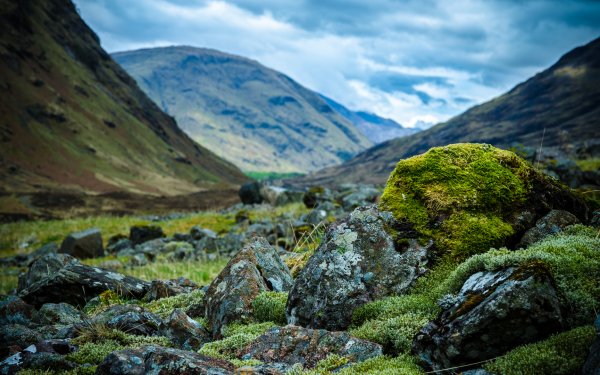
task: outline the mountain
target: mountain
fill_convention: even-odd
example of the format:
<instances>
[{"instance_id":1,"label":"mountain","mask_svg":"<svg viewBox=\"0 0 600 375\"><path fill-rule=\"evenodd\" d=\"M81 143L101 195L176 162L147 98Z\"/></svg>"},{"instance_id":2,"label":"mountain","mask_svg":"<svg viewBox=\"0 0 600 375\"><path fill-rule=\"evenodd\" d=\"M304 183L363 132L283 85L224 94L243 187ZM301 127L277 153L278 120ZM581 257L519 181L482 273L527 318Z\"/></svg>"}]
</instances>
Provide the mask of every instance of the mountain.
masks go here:
<instances>
[{"instance_id":1,"label":"mountain","mask_svg":"<svg viewBox=\"0 0 600 375\"><path fill-rule=\"evenodd\" d=\"M117 53L112 56L135 78L142 89L165 111L175 117L180 125L192 138L245 171L276 172L308 172L345 161L372 144L352 123L332 109L318 94L305 88L287 76L249 59L208 49L188 47L165 47Z\"/></svg>"},{"instance_id":2,"label":"mountain","mask_svg":"<svg viewBox=\"0 0 600 375\"><path fill-rule=\"evenodd\" d=\"M368 149L342 165L317 172L302 179L301 183L312 184L330 184L346 182L384 183L398 161L403 158L422 153L432 147L463 142L482 142L504 148L515 147L560 147L564 149L573 149L600 145L600 38L584 46L576 48L563 56L554 65L515 87L508 92L488 102L474 107L444 123L410 136L391 140Z\"/></svg>"},{"instance_id":3,"label":"mountain","mask_svg":"<svg viewBox=\"0 0 600 375\"><path fill-rule=\"evenodd\" d=\"M65 190L89 193L122 192L167 195L193 192L208 188L225 187L242 182L245 178L238 169L192 141L177 125L173 118L161 111L139 88L134 81L100 46L98 38L79 16L70 0L40 0L22 1L0 0L0 86L2 91L0 103L0 190L7 192L31 192Z\"/></svg>"},{"instance_id":4,"label":"mountain","mask_svg":"<svg viewBox=\"0 0 600 375\"><path fill-rule=\"evenodd\" d=\"M322 96L323 99L335 110L350 121L374 144L378 144L390 139L407 136L420 131L420 129L414 128L406 128L391 119L381 117L372 113L361 111L352 111L332 99Z\"/></svg>"}]
</instances>

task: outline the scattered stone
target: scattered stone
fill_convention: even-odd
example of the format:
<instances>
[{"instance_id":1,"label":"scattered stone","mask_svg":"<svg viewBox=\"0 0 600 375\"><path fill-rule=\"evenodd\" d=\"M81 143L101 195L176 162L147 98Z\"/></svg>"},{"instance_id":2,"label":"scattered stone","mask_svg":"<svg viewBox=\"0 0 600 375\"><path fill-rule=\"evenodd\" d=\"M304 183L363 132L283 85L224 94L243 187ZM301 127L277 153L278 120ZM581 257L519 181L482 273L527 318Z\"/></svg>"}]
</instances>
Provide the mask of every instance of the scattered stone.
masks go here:
<instances>
[{"instance_id":1,"label":"scattered stone","mask_svg":"<svg viewBox=\"0 0 600 375\"><path fill-rule=\"evenodd\" d=\"M343 197L341 202L343 207L345 211L351 211L358 207L370 205L376 202L381 194L381 191L371 186L364 185L360 185L351 193Z\"/></svg>"},{"instance_id":2,"label":"scattered stone","mask_svg":"<svg viewBox=\"0 0 600 375\"><path fill-rule=\"evenodd\" d=\"M456 297L454 303L447 303L439 317L424 327L414 338L412 350L427 366L435 370L475 363L496 357L520 345L538 341L562 329L563 323L559 301L551 275L542 265L531 264L495 272L477 272L467 279Z\"/></svg>"},{"instance_id":3,"label":"scattered stone","mask_svg":"<svg viewBox=\"0 0 600 375\"><path fill-rule=\"evenodd\" d=\"M273 206L282 206L291 203L301 202L303 198L304 193L300 191L292 190L277 186L264 185L260 189L260 194L263 198L263 200Z\"/></svg>"},{"instance_id":4,"label":"scattered stone","mask_svg":"<svg viewBox=\"0 0 600 375\"><path fill-rule=\"evenodd\" d=\"M23 349L42 340L42 336L38 331L20 324L7 324L0 326L0 356L5 357L9 352L9 348L14 346L19 348L19 350Z\"/></svg>"},{"instance_id":5,"label":"scattered stone","mask_svg":"<svg viewBox=\"0 0 600 375\"><path fill-rule=\"evenodd\" d=\"M536 222L535 226L527 231L523 236L519 245L521 247L525 248L532 244L541 240L550 235L563 231L566 226L580 223L579 219L569 212L561 210L552 210L545 216Z\"/></svg>"},{"instance_id":6,"label":"scattered stone","mask_svg":"<svg viewBox=\"0 0 600 375\"><path fill-rule=\"evenodd\" d=\"M18 254L10 257L0 258L0 265L12 267L26 267L30 265L34 260L44 255L58 252L58 247L55 242L51 242L44 245L40 248L32 253L26 254Z\"/></svg>"},{"instance_id":7,"label":"scattered stone","mask_svg":"<svg viewBox=\"0 0 600 375\"><path fill-rule=\"evenodd\" d=\"M213 231L209 229L203 228L197 227L199 226L195 226L191 228L190 232L190 236L195 240L199 240L205 237L216 238L217 234Z\"/></svg>"},{"instance_id":8,"label":"scattered stone","mask_svg":"<svg viewBox=\"0 0 600 375\"><path fill-rule=\"evenodd\" d=\"M241 367L236 370L235 375L283 375L287 374L291 369L292 371L293 366L283 363L267 363L254 366L245 366Z\"/></svg>"},{"instance_id":9,"label":"scattered stone","mask_svg":"<svg viewBox=\"0 0 600 375\"><path fill-rule=\"evenodd\" d=\"M65 340L46 340L29 346L22 351L10 356L0 363L0 374L16 374L21 370L26 369L37 370L41 373L45 373L49 371L58 372L64 372L76 368L76 364L66 360L64 356L74 351L75 347L71 345Z\"/></svg>"},{"instance_id":10,"label":"scattered stone","mask_svg":"<svg viewBox=\"0 0 600 375\"><path fill-rule=\"evenodd\" d=\"M146 281L103 269L84 265L71 256L64 254L51 254L36 260L31 266L27 274L20 281L19 295L24 301L37 307L41 306L46 303L56 303L65 302L75 306L84 306L87 301L107 290L111 290L123 296L130 298L142 298L146 293L150 284Z\"/></svg>"},{"instance_id":11,"label":"scattered stone","mask_svg":"<svg viewBox=\"0 0 600 375\"><path fill-rule=\"evenodd\" d=\"M203 344L211 341L211 334L202 326L179 309L175 309L168 318L163 323L160 328L160 334L170 339L172 343L182 350L191 350L198 351Z\"/></svg>"},{"instance_id":12,"label":"scattered stone","mask_svg":"<svg viewBox=\"0 0 600 375\"><path fill-rule=\"evenodd\" d=\"M154 314L136 305L115 305L97 315L92 321L95 322L105 324L107 327L116 329L125 332L129 334L146 336L153 335L158 332L162 323L161 319Z\"/></svg>"},{"instance_id":13,"label":"scattered stone","mask_svg":"<svg viewBox=\"0 0 600 375\"><path fill-rule=\"evenodd\" d=\"M205 297L206 307L206 315L211 327L211 332L214 338L220 338L222 328L231 322L249 318L252 313L252 301L261 291L287 291L291 288L293 280L288 268L279 257L275 249L269 245L264 238L256 237L233 257L224 269L210 285Z\"/></svg>"},{"instance_id":14,"label":"scattered stone","mask_svg":"<svg viewBox=\"0 0 600 375\"><path fill-rule=\"evenodd\" d=\"M243 204L259 204L263 202L263 198L260 192L261 184L255 181L251 181L253 182L248 182L243 184L240 188L239 193L239 197Z\"/></svg>"},{"instance_id":15,"label":"scattered stone","mask_svg":"<svg viewBox=\"0 0 600 375\"><path fill-rule=\"evenodd\" d=\"M283 363L291 365L298 363L305 368L313 368L321 360L332 354L346 357L350 363L361 362L367 359L382 355L382 347L372 342L352 337L347 332L331 332L324 330L315 330L289 325L285 327L277 327L273 328L258 338L239 352L238 357L244 360L255 359L269 363Z\"/></svg>"},{"instance_id":16,"label":"scattered stone","mask_svg":"<svg viewBox=\"0 0 600 375\"><path fill-rule=\"evenodd\" d=\"M40 321L44 324L50 324L67 325L80 323L83 318L81 312L74 307L66 303L46 303L39 309Z\"/></svg>"},{"instance_id":17,"label":"scattered stone","mask_svg":"<svg viewBox=\"0 0 600 375\"><path fill-rule=\"evenodd\" d=\"M345 219L330 226L320 246L298 275L289 296L287 307L288 323L313 328L323 328L331 330L342 330L349 326L354 309L363 304L391 295L398 295L407 290L426 269L428 251L431 244L425 247L418 244L416 240L409 240L408 245L403 248L395 245L393 239L386 231L386 227L393 227L395 222L390 212L381 212L374 206L357 208Z\"/></svg>"},{"instance_id":18,"label":"scattered stone","mask_svg":"<svg viewBox=\"0 0 600 375\"><path fill-rule=\"evenodd\" d=\"M96 373L98 375L127 375L158 374L175 374L198 375L203 374L220 375L233 374L235 366L227 361L208 357L194 352L168 348L157 346L147 346L137 349L128 349L114 352L108 355L98 367Z\"/></svg>"},{"instance_id":19,"label":"scattered stone","mask_svg":"<svg viewBox=\"0 0 600 375\"><path fill-rule=\"evenodd\" d=\"M131 241L131 245L133 246L144 243L151 240L164 237L165 236L161 227L157 226L131 226L130 231L129 240Z\"/></svg>"},{"instance_id":20,"label":"scattered stone","mask_svg":"<svg viewBox=\"0 0 600 375\"><path fill-rule=\"evenodd\" d=\"M33 306L26 303L20 298L16 296L8 296L0 302L0 325L11 324L29 325L33 321L39 321L39 315Z\"/></svg>"},{"instance_id":21,"label":"scattered stone","mask_svg":"<svg viewBox=\"0 0 600 375\"><path fill-rule=\"evenodd\" d=\"M122 250L133 247L131 241L124 235L119 234L114 236L110 238L106 247L106 251L110 254L115 254Z\"/></svg>"},{"instance_id":22,"label":"scattered stone","mask_svg":"<svg viewBox=\"0 0 600 375\"><path fill-rule=\"evenodd\" d=\"M80 259L95 258L104 256L104 252L101 233L99 229L94 228L83 231L69 234L63 241L59 250L59 253L65 253Z\"/></svg>"},{"instance_id":23,"label":"scattered stone","mask_svg":"<svg viewBox=\"0 0 600 375\"><path fill-rule=\"evenodd\" d=\"M144 298L148 301L152 301L181 294L189 293L199 288L197 284L187 278L181 277L177 279L165 280L154 280L152 281L148 292Z\"/></svg>"}]
</instances>

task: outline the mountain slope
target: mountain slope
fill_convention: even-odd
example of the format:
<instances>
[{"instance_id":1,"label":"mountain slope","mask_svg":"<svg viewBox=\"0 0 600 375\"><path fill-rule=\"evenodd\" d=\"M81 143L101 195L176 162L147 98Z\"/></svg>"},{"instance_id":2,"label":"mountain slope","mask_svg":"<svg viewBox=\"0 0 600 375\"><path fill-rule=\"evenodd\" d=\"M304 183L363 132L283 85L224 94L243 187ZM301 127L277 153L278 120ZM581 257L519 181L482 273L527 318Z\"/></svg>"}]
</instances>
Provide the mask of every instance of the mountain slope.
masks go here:
<instances>
[{"instance_id":1,"label":"mountain slope","mask_svg":"<svg viewBox=\"0 0 600 375\"><path fill-rule=\"evenodd\" d=\"M360 111L352 111L341 104L329 98L322 96L323 99L335 110L350 121L374 144L378 144L390 139L407 136L420 131L420 129L406 128L391 119L381 117L372 113Z\"/></svg>"},{"instance_id":2,"label":"mountain slope","mask_svg":"<svg viewBox=\"0 0 600 375\"><path fill-rule=\"evenodd\" d=\"M432 147L462 142L482 142L505 148L516 145L539 147L542 142L544 147L558 146L566 148L600 142L600 38L582 47L577 48L564 55L553 66L518 85L508 92L490 101L472 108L448 121L411 136L391 140L367 150L339 167L327 168L303 179L301 183L324 184L351 182L384 183L396 164L400 159L424 152Z\"/></svg>"},{"instance_id":3,"label":"mountain slope","mask_svg":"<svg viewBox=\"0 0 600 375\"><path fill-rule=\"evenodd\" d=\"M164 110L175 117L180 125L191 137L222 157L234 163L245 171L293 172L305 172L340 163L372 145L349 121L335 111L317 94L303 87L288 77L248 59L212 50L189 47L167 47L117 53L112 56L135 78L142 89Z\"/></svg>"},{"instance_id":4,"label":"mountain slope","mask_svg":"<svg viewBox=\"0 0 600 375\"><path fill-rule=\"evenodd\" d=\"M0 85L3 93L0 102L0 190L24 192L55 190L69 190L97 193L116 191L170 195L243 182L244 177L238 169L195 143L180 130L173 119L161 111L137 86L134 80L101 48L97 37L80 18L74 6L69 0L0 1L0 22L4 25L0 31Z\"/></svg>"}]
</instances>

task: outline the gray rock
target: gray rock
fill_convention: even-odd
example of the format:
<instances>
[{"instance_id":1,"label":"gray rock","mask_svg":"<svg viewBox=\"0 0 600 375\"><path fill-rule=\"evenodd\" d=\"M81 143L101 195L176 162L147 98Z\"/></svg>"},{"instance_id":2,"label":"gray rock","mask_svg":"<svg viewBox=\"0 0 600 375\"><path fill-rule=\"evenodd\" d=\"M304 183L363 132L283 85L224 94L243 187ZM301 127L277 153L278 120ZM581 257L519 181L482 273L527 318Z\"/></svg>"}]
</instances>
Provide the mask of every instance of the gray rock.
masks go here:
<instances>
[{"instance_id":1,"label":"gray rock","mask_svg":"<svg viewBox=\"0 0 600 375\"><path fill-rule=\"evenodd\" d=\"M76 368L76 364L66 360L64 356L74 351L75 347L71 345L65 340L46 340L32 345L0 362L0 374L15 374L24 369L37 370L41 373L54 372L64 372Z\"/></svg>"},{"instance_id":2,"label":"gray rock","mask_svg":"<svg viewBox=\"0 0 600 375\"><path fill-rule=\"evenodd\" d=\"M298 275L288 298L287 309L288 323L313 328L323 328L331 330L345 329L349 326L354 309L368 302L391 295L402 294L426 270L428 247L421 246L414 240L408 241L409 246L402 248L396 246L392 238L386 231L386 227L396 225L391 213L379 211L375 206L357 208L345 219L330 226L320 246Z\"/></svg>"},{"instance_id":3,"label":"gray rock","mask_svg":"<svg viewBox=\"0 0 600 375\"><path fill-rule=\"evenodd\" d=\"M46 303L56 303L65 302L77 307L84 306L86 302L108 289L128 298L140 298L145 295L149 287L149 283L143 280L95 267L86 266L75 259L65 254L51 254L38 259L32 265L20 284L19 296L27 303L39 307Z\"/></svg>"},{"instance_id":4,"label":"gray rock","mask_svg":"<svg viewBox=\"0 0 600 375\"><path fill-rule=\"evenodd\" d=\"M110 238L106 247L106 251L110 254L114 254L117 253L122 250L133 247L131 242L126 236L122 235L117 235Z\"/></svg>"},{"instance_id":5,"label":"gray rock","mask_svg":"<svg viewBox=\"0 0 600 375\"><path fill-rule=\"evenodd\" d=\"M210 285L205 296L206 310L206 317L209 321L213 338L221 337L221 329L232 321L248 319L252 313L252 301L261 291L288 291L291 287L293 281L288 268L279 257L276 250L268 244L264 238L256 237L233 257L224 269Z\"/></svg>"},{"instance_id":6,"label":"gray rock","mask_svg":"<svg viewBox=\"0 0 600 375\"><path fill-rule=\"evenodd\" d=\"M596 319L595 324L596 330L598 334L590 347L589 353L587 358L583 366L581 373L583 375L600 375L600 315L598 315Z\"/></svg>"},{"instance_id":7,"label":"gray rock","mask_svg":"<svg viewBox=\"0 0 600 375\"><path fill-rule=\"evenodd\" d=\"M39 314L34 307L24 302L23 300L16 296L6 296L0 303L0 325L13 324L18 324L28 326L34 321L39 321Z\"/></svg>"},{"instance_id":8,"label":"gray rock","mask_svg":"<svg viewBox=\"0 0 600 375\"><path fill-rule=\"evenodd\" d=\"M536 222L535 227L532 228L526 231L521 240L519 246L525 248L532 244L541 240L548 236L555 234L564 230L567 226L580 223L579 219L569 212L561 210L552 210L545 216Z\"/></svg>"},{"instance_id":9,"label":"gray rock","mask_svg":"<svg viewBox=\"0 0 600 375\"><path fill-rule=\"evenodd\" d=\"M173 344L179 348L185 350L192 350L197 351L204 344L211 341L211 334L202 326L179 309L175 309L168 318L163 323L160 328L160 334L170 339Z\"/></svg>"},{"instance_id":10,"label":"gray rock","mask_svg":"<svg viewBox=\"0 0 600 375\"><path fill-rule=\"evenodd\" d=\"M63 241L59 250L59 253L65 253L80 259L95 258L104 256L104 252L101 233L99 229L94 228L83 231L69 234Z\"/></svg>"},{"instance_id":11,"label":"gray rock","mask_svg":"<svg viewBox=\"0 0 600 375\"><path fill-rule=\"evenodd\" d=\"M105 324L107 327L116 329L130 334L147 336L156 334L161 327L162 321L158 316L136 305L115 305L102 312L95 317L91 322Z\"/></svg>"},{"instance_id":12,"label":"gray rock","mask_svg":"<svg viewBox=\"0 0 600 375\"><path fill-rule=\"evenodd\" d=\"M261 187L260 183L255 181L251 181L253 182L248 182L243 184L240 188L239 193L239 197L243 204L258 204L263 202L263 198L260 192Z\"/></svg>"},{"instance_id":13,"label":"gray rock","mask_svg":"<svg viewBox=\"0 0 600 375\"><path fill-rule=\"evenodd\" d=\"M474 363L496 357L520 345L542 340L551 334L560 331L563 326L563 319L554 282L546 268L534 265L523 265L518 268L509 268L496 272L477 272L467 279L459 293L456 303L442 311L437 319L425 326L414 338L412 350L427 366L435 370Z\"/></svg>"},{"instance_id":14,"label":"gray rock","mask_svg":"<svg viewBox=\"0 0 600 375\"><path fill-rule=\"evenodd\" d=\"M16 347L23 349L42 340L43 338L41 334L36 330L20 324L8 324L0 326L0 353L6 353L10 347Z\"/></svg>"},{"instance_id":15,"label":"gray rock","mask_svg":"<svg viewBox=\"0 0 600 375\"><path fill-rule=\"evenodd\" d=\"M137 349L128 349L114 352L108 355L98 367L96 373L98 375L123 375L168 374L203 375L207 374L214 375L220 375L233 374L235 367L230 362L201 355L194 352L168 348L157 346L147 346Z\"/></svg>"},{"instance_id":16,"label":"gray rock","mask_svg":"<svg viewBox=\"0 0 600 375\"><path fill-rule=\"evenodd\" d=\"M39 312L41 317L40 319L43 323L48 324L68 325L73 324L80 323L83 318L81 312L72 306L66 303L46 303L40 308Z\"/></svg>"},{"instance_id":17,"label":"gray rock","mask_svg":"<svg viewBox=\"0 0 600 375\"><path fill-rule=\"evenodd\" d=\"M369 205L375 203L381 194L381 191L371 186L359 185L357 190L343 197L341 202L343 207L345 211L351 211L356 208L363 206Z\"/></svg>"},{"instance_id":18,"label":"gray rock","mask_svg":"<svg viewBox=\"0 0 600 375\"><path fill-rule=\"evenodd\" d=\"M205 237L216 238L217 234L213 231L209 229L203 228L197 227L199 226L195 226L190 229L190 235L193 240L199 240Z\"/></svg>"},{"instance_id":19,"label":"gray rock","mask_svg":"<svg viewBox=\"0 0 600 375\"><path fill-rule=\"evenodd\" d=\"M266 202L273 206L282 206L291 203L301 202L303 198L304 193L302 191L292 190L283 187L275 186L263 185L260 189L260 194Z\"/></svg>"},{"instance_id":20,"label":"gray rock","mask_svg":"<svg viewBox=\"0 0 600 375\"><path fill-rule=\"evenodd\" d=\"M350 363L361 362L367 359L382 355L382 346L365 340L352 337L347 332L331 332L324 330L315 330L289 325L285 327L274 327L244 348L238 353L238 357L245 360L256 359L268 363L284 363L290 365L298 363L305 368L313 368L321 360L325 359L328 355L333 354L346 357Z\"/></svg>"},{"instance_id":21,"label":"gray rock","mask_svg":"<svg viewBox=\"0 0 600 375\"><path fill-rule=\"evenodd\" d=\"M164 237L164 234L162 228L158 226L132 226L130 229L130 233L129 238L133 246L155 239Z\"/></svg>"},{"instance_id":22,"label":"gray rock","mask_svg":"<svg viewBox=\"0 0 600 375\"><path fill-rule=\"evenodd\" d=\"M58 252L58 247L55 242L51 242L44 245L40 248L33 252L28 254L16 254L18 255L2 258L0 258L0 265L18 267L25 267L29 266L31 262L40 257L44 255Z\"/></svg>"},{"instance_id":23,"label":"gray rock","mask_svg":"<svg viewBox=\"0 0 600 375\"><path fill-rule=\"evenodd\" d=\"M144 298L148 301L152 301L181 294L189 293L199 288L197 284L187 278L181 277L177 279L165 280L154 280L152 281L148 292Z\"/></svg>"}]
</instances>

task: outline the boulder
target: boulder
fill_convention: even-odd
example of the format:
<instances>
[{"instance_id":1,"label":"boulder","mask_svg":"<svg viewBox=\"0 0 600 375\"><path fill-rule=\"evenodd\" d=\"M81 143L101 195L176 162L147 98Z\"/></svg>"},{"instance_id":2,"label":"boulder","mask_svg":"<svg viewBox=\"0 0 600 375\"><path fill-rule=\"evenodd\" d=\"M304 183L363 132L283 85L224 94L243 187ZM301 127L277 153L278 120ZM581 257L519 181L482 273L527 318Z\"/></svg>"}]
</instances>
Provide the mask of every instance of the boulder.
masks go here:
<instances>
[{"instance_id":1,"label":"boulder","mask_svg":"<svg viewBox=\"0 0 600 375\"><path fill-rule=\"evenodd\" d=\"M193 240L199 240L205 237L216 238L217 234L213 231L209 229L203 228L196 226L195 226L190 229L190 235Z\"/></svg>"},{"instance_id":2,"label":"boulder","mask_svg":"<svg viewBox=\"0 0 600 375\"><path fill-rule=\"evenodd\" d=\"M67 325L80 323L83 318L82 313L74 307L66 303L46 303L39 309L40 321L45 324L50 324Z\"/></svg>"},{"instance_id":3,"label":"boulder","mask_svg":"<svg viewBox=\"0 0 600 375\"><path fill-rule=\"evenodd\" d=\"M248 182L243 184L240 188L239 193L239 197L243 204L259 204L263 202L263 198L260 192L261 184L255 181L251 181L253 182Z\"/></svg>"},{"instance_id":4,"label":"boulder","mask_svg":"<svg viewBox=\"0 0 600 375\"><path fill-rule=\"evenodd\" d=\"M303 198L304 193L302 191L292 190L283 187L275 186L263 185L260 189L260 194L263 198L265 202L273 206L282 206L291 203L301 202Z\"/></svg>"},{"instance_id":5,"label":"boulder","mask_svg":"<svg viewBox=\"0 0 600 375\"><path fill-rule=\"evenodd\" d=\"M221 329L232 321L248 319L252 313L252 301L261 291L287 291L291 288L293 280L288 268L279 257L276 250L263 238L255 237L229 261L226 266L210 285L205 296L206 310L206 315L211 327L211 332L214 338L221 338Z\"/></svg>"},{"instance_id":6,"label":"boulder","mask_svg":"<svg viewBox=\"0 0 600 375\"><path fill-rule=\"evenodd\" d=\"M59 250L59 253L65 253L80 259L95 258L104 256L104 252L102 238L100 230L96 228L92 228L84 231L69 234L63 241Z\"/></svg>"},{"instance_id":7,"label":"boulder","mask_svg":"<svg viewBox=\"0 0 600 375\"><path fill-rule=\"evenodd\" d=\"M346 219L333 224L329 227L321 244L297 277L289 296L286 308L288 323L313 328L322 328L330 330L342 330L349 326L354 309L368 302L388 296L400 294L407 290L426 269L428 251L430 246L420 246L415 239L407 241L405 245L396 244L386 229L397 225L389 212L381 212L374 206L356 208Z\"/></svg>"},{"instance_id":8,"label":"boulder","mask_svg":"<svg viewBox=\"0 0 600 375\"><path fill-rule=\"evenodd\" d=\"M42 340L43 338L41 334L36 330L20 324L6 324L0 326L0 356L5 357L10 351L11 347L15 347L19 350L23 349Z\"/></svg>"},{"instance_id":9,"label":"boulder","mask_svg":"<svg viewBox=\"0 0 600 375\"><path fill-rule=\"evenodd\" d=\"M26 303L20 298L16 296L8 296L0 301L0 325L11 324L19 324L27 326L31 324L32 321L39 321L39 314L34 307Z\"/></svg>"},{"instance_id":10,"label":"boulder","mask_svg":"<svg viewBox=\"0 0 600 375\"><path fill-rule=\"evenodd\" d=\"M561 308L552 277L542 264L533 263L494 272L477 272L468 278L457 295L445 297L441 304L443 310L437 318L419 331L413 341L412 351L429 367L435 370L475 363L496 357L520 345L541 340L563 328L563 318L561 314Z\"/></svg>"},{"instance_id":11,"label":"boulder","mask_svg":"<svg viewBox=\"0 0 600 375\"><path fill-rule=\"evenodd\" d=\"M154 314L136 305L115 305L100 313L93 318L92 322L105 325L109 328L116 329L130 334L147 336L156 334L159 330L162 324L162 320Z\"/></svg>"},{"instance_id":12,"label":"boulder","mask_svg":"<svg viewBox=\"0 0 600 375\"><path fill-rule=\"evenodd\" d=\"M157 226L132 226L130 229L129 241L130 239L132 246L138 245L151 240L164 237L165 236L161 227Z\"/></svg>"},{"instance_id":13,"label":"boulder","mask_svg":"<svg viewBox=\"0 0 600 375\"><path fill-rule=\"evenodd\" d=\"M27 254L19 254L10 257L0 258L0 265L19 267L26 267L30 265L34 260L44 255L49 254L58 253L58 247L55 242L51 242L44 245L38 249L31 253Z\"/></svg>"},{"instance_id":14,"label":"boulder","mask_svg":"<svg viewBox=\"0 0 600 375\"><path fill-rule=\"evenodd\" d=\"M541 240L548 236L562 231L567 226L580 223L580 220L572 214L563 210L553 210L536 222L535 226L527 230L523 236L519 245L521 247L525 248L532 244Z\"/></svg>"},{"instance_id":15,"label":"boulder","mask_svg":"<svg viewBox=\"0 0 600 375\"><path fill-rule=\"evenodd\" d=\"M170 339L173 344L179 348L185 350L191 350L198 351L203 344L211 341L211 334L202 326L179 309L175 309L167 319L163 323L160 328L160 334Z\"/></svg>"},{"instance_id":16,"label":"boulder","mask_svg":"<svg viewBox=\"0 0 600 375\"><path fill-rule=\"evenodd\" d=\"M268 363L283 363L291 365L298 363L308 369L313 368L321 360L325 359L329 355L334 354L348 358L348 363L360 362L383 354L381 346L366 340L355 338L344 332L331 332L324 330L315 330L289 325L285 327L274 327L238 352L238 357L244 360L255 359Z\"/></svg>"},{"instance_id":17,"label":"boulder","mask_svg":"<svg viewBox=\"0 0 600 375\"><path fill-rule=\"evenodd\" d=\"M27 303L39 307L46 303L56 303L65 302L77 307L82 306L88 301L106 290L111 290L127 298L142 298L148 290L150 284L146 281L96 267L91 267L83 264L66 254L51 254L38 259L31 266L27 274L20 281L19 297Z\"/></svg>"},{"instance_id":18,"label":"boulder","mask_svg":"<svg viewBox=\"0 0 600 375\"><path fill-rule=\"evenodd\" d=\"M321 187L311 187L303 196L302 200L307 208L315 208L319 204L325 202L332 202L334 199L333 193L330 189Z\"/></svg>"},{"instance_id":19,"label":"boulder","mask_svg":"<svg viewBox=\"0 0 600 375\"><path fill-rule=\"evenodd\" d=\"M106 251L110 254L115 254L122 250L132 247L132 243L126 236L122 235L115 235L109 239L106 247Z\"/></svg>"},{"instance_id":20,"label":"boulder","mask_svg":"<svg viewBox=\"0 0 600 375\"><path fill-rule=\"evenodd\" d=\"M146 301L152 301L181 294L189 293L199 288L197 284L187 278L181 277L177 279L165 280L153 280L145 297Z\"/></svg>"},{"instance_id":21,"label":"boulder","mask_svg":"<svg viewBox=\"0 0 600 375\"><path fill-rule=\"evenodd\" d=\"M227 361L208 357L194 352L156 346L147 346L135 349L127 349L114 352L108 355L97 368L96 375L132 375L155 374L169 374L202 375L206 374L217 375L233 374L235 368L233 364Z\"/></svg>"}]
</instances>

